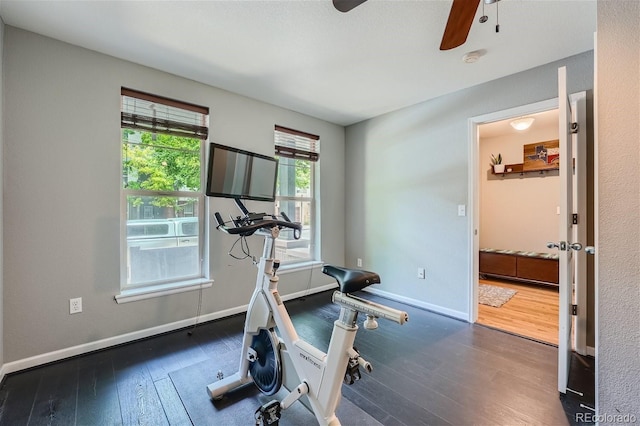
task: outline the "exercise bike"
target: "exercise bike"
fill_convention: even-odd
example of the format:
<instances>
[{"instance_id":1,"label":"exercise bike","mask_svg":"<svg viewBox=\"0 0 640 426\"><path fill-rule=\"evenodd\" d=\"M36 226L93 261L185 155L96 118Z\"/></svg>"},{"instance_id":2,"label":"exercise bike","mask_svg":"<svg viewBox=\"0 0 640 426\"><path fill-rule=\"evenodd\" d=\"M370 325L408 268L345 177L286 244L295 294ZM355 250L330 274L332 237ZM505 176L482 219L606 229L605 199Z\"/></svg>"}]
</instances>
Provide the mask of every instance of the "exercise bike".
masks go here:
<instances>
[{"instance_id":1,"label":"exercise bike","mask_svg":"<svg viewBox=\"0 0 640 426\"><path fill-rule=\"evenodd\" d=\"M240 200L235 201L244 215L225 223L219 213L215 213L218 229L229 234L245 237L256 234L264 237L263 255L257 264L258 270L255 288L247 310L239 367L236 373L226 378L218 371L218 381L207 386L211 399L220 399L226 393L252 382L266 395L275 395L283 385L289 392L281 401L273 400L259 407L255 414L256 424L277 425L283 411L299 400L314 414L318 424L336 426L341 424L335 413L340 400L342 383L352 384L361 377L359 367L370 373L373 367L361 357L353 345L358 327L356 323L358 312L364 313L367 317L363 327L374 330L378 326L376 318L384 318L403 325L408 319L407 313L351 295L349 294L381 281L377 273L325 265L322 272L336 279L340 290L333 292L332 301L340 306L340 316L334 323L327 354L299 338L277 289L279 261L274 259L275 243L282 229L292 229L295 240L300 238L302 227L300 223L294 223L283 213L278 217L261 214L249 213Z\"/></svg>"}]
</instances>

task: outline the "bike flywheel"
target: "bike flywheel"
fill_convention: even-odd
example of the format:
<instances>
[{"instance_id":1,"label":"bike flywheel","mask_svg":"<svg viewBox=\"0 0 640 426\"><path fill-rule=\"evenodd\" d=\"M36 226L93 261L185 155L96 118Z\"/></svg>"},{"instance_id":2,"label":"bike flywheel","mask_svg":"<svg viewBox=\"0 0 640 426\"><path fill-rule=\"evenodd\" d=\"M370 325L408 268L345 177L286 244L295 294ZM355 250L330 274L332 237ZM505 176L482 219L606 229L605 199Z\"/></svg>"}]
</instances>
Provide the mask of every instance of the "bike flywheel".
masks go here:
<instances>
[{"instance_id":1,"label":"bike flywheel","mask_svg":"<svg viewBox=\"0 0 640 426\"><path fill-rule=\"evenodd\" d=\"M282 384L282 369L280 355L278 348L279 342L275 332L272 327L271 329L261 329L259 333L252 338L251 348L257 353L257 359L249 364L249 371L254 382L261 392L267 395L272 395L279 391Z\"/></svg>"}]
</instances>

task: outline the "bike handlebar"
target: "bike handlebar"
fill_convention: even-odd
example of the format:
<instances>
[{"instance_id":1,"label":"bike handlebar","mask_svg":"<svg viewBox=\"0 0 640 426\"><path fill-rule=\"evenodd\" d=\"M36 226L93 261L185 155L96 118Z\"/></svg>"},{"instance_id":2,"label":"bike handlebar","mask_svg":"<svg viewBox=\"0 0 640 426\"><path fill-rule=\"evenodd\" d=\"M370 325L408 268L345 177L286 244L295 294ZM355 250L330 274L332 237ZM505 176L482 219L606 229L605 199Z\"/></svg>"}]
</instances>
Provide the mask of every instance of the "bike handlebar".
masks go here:
<instances>
[{"instance_id":1,"label":"bike handlebar","mask_svg":"<svg viewBox=\"0 0 640 426\"><path fill-rule=\"evenodd\" d=\"M229 234L234 235L250 236L260 229L271 229L275 227L280 229L285 228L293 229L295 240L300 239L301 235L302 225L298 222L293 222L283 213L281 213L282 217L287 220L280 220L272 216L271 218L265 217L254 219L250 218L250 215L243 218L238 218L238 220L232 220L235 226L233 227L228 227L222 218L219 212L214 213L218 226L215 228L221 230Z\"/></svg>"}]
</instances>

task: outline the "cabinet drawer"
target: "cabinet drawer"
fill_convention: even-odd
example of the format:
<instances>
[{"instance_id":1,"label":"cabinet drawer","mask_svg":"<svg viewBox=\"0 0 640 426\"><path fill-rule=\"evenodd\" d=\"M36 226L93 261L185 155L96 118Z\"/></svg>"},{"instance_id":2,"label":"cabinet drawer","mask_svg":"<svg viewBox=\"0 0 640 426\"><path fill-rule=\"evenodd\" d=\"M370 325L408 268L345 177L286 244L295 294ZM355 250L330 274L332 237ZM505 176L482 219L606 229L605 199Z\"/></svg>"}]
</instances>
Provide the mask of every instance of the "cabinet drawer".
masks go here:
<instances>
[{"instance_id":1,"label":"cabinet drawer","mask_svg":"<svg viewBox=\"0 0 640 426\"><path fill-rule=\"evenodd\" d=\"M552 259L532 258L523 256L519 256L517 260L517 275L519 278L545 282L557 284L559 281L559 265L557 259Z\"/></svg>"},{"instance_id":2,"label":"cabinet drawer","mask_svg":"<svg viewBox=\"0 0 640 426\"><path fill-rule=\"evenodd\" d=\"M479 252L479 267L480 273L493 274L507 276L516 276L517 268L516 257L511 255L505 254L495 253Z\"/></svg>"}]
</instances>

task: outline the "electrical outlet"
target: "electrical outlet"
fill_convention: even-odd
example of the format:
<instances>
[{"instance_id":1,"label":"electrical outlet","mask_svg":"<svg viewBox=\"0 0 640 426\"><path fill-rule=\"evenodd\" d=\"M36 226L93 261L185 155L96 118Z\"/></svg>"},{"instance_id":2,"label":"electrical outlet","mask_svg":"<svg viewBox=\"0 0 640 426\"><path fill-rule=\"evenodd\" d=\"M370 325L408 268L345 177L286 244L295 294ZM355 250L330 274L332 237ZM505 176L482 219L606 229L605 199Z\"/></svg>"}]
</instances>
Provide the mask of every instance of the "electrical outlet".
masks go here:
<instances>
[{"instance_id":1,"label":"electrical outlet","mask_svg":"<svg viewBox=\"0 0 640 426\"><path fill-rule=\"evenodd\" d=\"M363 265L362 259L360 258L358 258L357 261L357 267L362 267Z\"/></svg>"},{"instance_id":2,"label":"electrical outlet","mask_svg":"<svg viewBox=\"0 0 640 426\"><path fill-rule=\"evenodd\" d=\"M81 313L82 311L82 298L73 298L69 300L69 306L70 314Z\"/></svg>"},{"instance_id":3,"label":"electrical outlet","mask_svg":"<svg viewBox=\"0 0 640 426\"><path fill-rule=\"evenodd\" d=\"M418 274L417 274L419 279L425 279L426 277L426 272L425 268L418 268Z\"/></svg>"}]
</instances>

